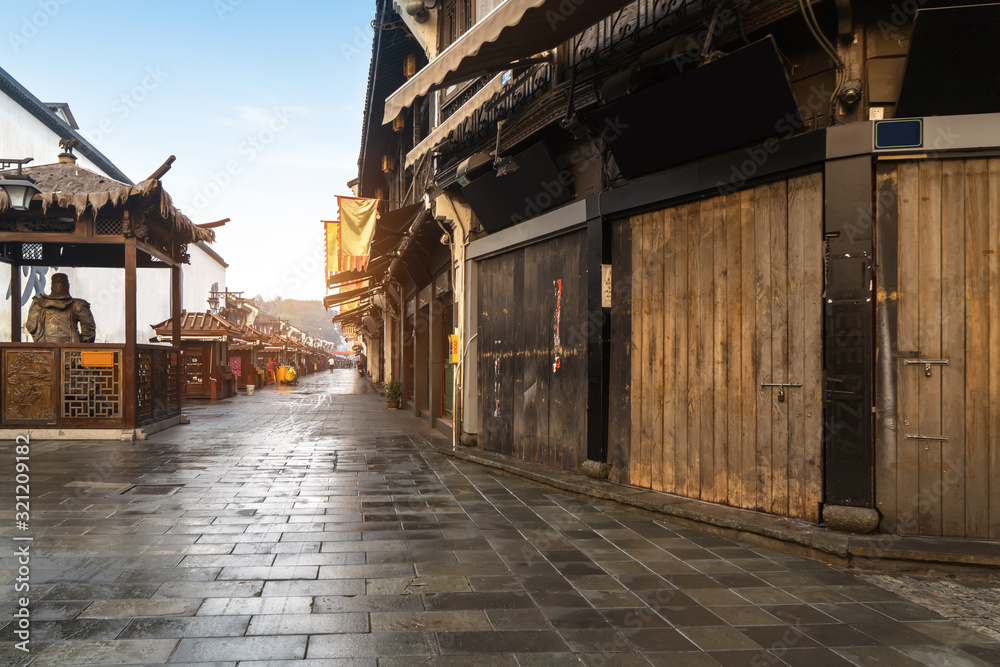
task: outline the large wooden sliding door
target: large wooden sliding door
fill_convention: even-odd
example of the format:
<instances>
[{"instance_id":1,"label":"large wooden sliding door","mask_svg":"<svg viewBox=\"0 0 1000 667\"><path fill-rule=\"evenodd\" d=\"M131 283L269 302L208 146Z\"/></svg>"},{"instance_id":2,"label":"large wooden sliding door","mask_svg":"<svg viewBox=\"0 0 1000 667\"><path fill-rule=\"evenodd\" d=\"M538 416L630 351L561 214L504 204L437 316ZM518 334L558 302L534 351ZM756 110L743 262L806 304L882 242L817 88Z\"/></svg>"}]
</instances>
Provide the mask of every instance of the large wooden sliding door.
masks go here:
<instances>
[{"instance_id":1,"label":"large wooden sliding door","mask_svg":"<svg viewBox=\"0 0 1000 667\"><path fill-rule=\"evenodd\" d=\"M990 538L1000 537L1000 258L1000 158L881 162L877 168L879 268L880 354L891 360L880 377L883 427L877 444L876 495L885 531L917 535Z\"/></svg>"},{"instance_id":2,"label":"large wooden sliding door","mask_svg":"<svg viewBox=\"0 0 1000 667\"><path fill-rule=\"evenodd\" d=\"M629 415L611 419L630 431L628 440L612 436L609 449L613 478L625 483L731 505L817 521L822 497L822 389L823 191L821 174L815 173L637 216L617 223L616 236L630 235L629 256L615 258L614 283L622 283L622 271L631 271L631 308L612 310L612 346L631 344L629 369L612 373L612 390L629 392ZM615 239L615 248L626 248L629 243Z\"/></svg>"}]
</instances>

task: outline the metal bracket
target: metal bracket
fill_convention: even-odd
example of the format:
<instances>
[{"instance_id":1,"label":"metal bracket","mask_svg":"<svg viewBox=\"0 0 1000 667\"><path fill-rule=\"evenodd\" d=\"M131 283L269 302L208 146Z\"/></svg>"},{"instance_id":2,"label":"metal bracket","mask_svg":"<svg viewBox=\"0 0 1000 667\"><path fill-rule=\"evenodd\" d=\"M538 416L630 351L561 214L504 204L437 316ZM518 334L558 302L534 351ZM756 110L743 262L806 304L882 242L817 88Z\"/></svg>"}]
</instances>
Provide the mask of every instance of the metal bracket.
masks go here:
<instances>
[{"instance_id":1,"label":"metal bracket","mask_svg":"<svg viewBox=\"0 0 1000 667\"><path fill-rule=\"evenodd\" d=\"M906 435L907 439L929 440L938 441L947 441L949 437L937 435L922 435L918 434L916 435Z\"/></svg>"}]
</instances>

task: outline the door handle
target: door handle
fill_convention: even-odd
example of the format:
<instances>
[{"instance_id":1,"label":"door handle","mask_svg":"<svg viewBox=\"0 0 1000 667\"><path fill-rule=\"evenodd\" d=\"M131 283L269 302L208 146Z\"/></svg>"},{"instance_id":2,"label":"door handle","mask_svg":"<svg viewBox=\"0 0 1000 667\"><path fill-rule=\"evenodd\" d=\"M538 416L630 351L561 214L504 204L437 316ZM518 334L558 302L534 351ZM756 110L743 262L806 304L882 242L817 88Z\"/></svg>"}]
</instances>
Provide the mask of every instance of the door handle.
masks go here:
<instances>
[{"instance_id":1,"label":"door handle","mask_svg":"<svg viewBox=\"0 0 1000 667\"><path fill-rule=\"evenodd\" d=\"M905 359L904 362L907 365L924 365L924 373L926 377L932 377L932 366L937 365L942 366L949 365L949 359Z\"/></svg>"}]
</instances>

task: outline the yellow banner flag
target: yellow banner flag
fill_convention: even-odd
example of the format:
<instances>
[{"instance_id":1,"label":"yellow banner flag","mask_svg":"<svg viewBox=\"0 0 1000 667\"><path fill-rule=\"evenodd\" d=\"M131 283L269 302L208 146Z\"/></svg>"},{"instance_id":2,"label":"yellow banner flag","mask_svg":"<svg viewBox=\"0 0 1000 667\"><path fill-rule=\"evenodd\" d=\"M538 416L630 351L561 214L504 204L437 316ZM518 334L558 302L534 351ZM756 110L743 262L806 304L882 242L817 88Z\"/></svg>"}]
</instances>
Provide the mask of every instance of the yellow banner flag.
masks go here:
<instances>
[{"instance_id":1,"label":"yellow banner flag","mask_svg":"<svg viewBox=\"0 0 1000 667\"><path fill-rule=\"evenodd\" d=\"M327 278L341 270L340 265L340 226L339 221L324 221L324 225L326 238L326 267Z\"/></svg>"},{"instance_id":2,"label":"yellow banner flag","mask_svg":"<svg viewBox=\"0 0 1000 667\"><path fill-rule=\"evenodd\" d=\"M378 214L378 200L337 196L340 210L341 234L341 252L346 255L355 256L364 256L368 254L370 242L375 230Z\"/></svg>"}]
</instances>

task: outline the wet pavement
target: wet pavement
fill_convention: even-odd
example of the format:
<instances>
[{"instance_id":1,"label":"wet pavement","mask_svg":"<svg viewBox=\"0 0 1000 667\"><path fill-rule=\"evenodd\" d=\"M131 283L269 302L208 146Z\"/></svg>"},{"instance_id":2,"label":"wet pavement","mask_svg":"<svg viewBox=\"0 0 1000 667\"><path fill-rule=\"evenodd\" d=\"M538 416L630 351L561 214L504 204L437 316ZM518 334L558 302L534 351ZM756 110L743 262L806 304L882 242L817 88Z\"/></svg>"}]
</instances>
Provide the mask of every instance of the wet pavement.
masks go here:
<instances>
[{"instance_id":1,"label":"wet pavement","mask_svg":"<svg viewBox=\"0 0 1000 667\"><path fill-rule=\"evenodd\" d=\"M353 370L305 377L298 387L189 406L190 425L171 428L143 442L34 442L30 452L31 519L27 532L14 527L14 445L5 442L0 459L4 483L0 492L0 618L7 622L18 608L16 546L30 544L30 654L17 650L16 621L0 629L0 665L145 665L149 664L399 666L430 665L677 665L681 666L1000 665L1000 642L825 563L750 546L609 505L596 504L440 454L422 442L415 419L389 410Z\"/></svg>"}]
</instances>

